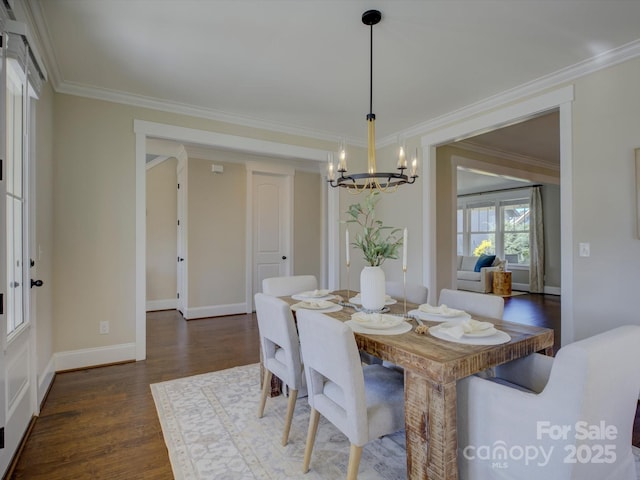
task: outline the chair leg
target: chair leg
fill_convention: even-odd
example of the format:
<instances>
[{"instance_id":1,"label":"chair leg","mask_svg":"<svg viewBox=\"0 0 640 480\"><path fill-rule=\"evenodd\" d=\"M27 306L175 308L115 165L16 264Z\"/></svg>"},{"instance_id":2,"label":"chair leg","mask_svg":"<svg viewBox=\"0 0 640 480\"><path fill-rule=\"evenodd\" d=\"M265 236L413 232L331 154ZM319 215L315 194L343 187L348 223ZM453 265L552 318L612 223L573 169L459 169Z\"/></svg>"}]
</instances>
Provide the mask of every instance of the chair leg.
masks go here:
<instances>
[{"instance_id":1,"label":"chair leg","mask_svg":"<svg viewBox=\"0 0 640 480\"><path fill-rule=\"evenodd\" d=\"M265 369L262 392L261 391L261 396L258 413L258 418L262 418L265 406L267 396L270 389L271 380L272 376L272 372Z\"/></svg>"},{"instance_id":2,"label":"chair leg","mask_svg":"<svg viewBox=\"0 0 640 480\"><path fill-rule=\"evenodd\" d=\"M351 443L347 475L347 480L356 480L357 478L361 456L363 448L362 446L357 446Z\"/></svg>"},{"instance_id":3,"label":"chair leg","mask_svg":"<svg viewBox=\"0 0 640 480\"><path fill-rule=\"evenodd\" d=\"M291 389L289 392L289 398L287 411L286 418L282 440L282 445L286 446L288 439L296 402L298 390Z\"/></svg>"},{"instance_id":4,"label":"chair leg","mask_svg":"<svg viewBox=\"0 0 640 480\"><path fill-rule=\"evenodd\" d=\"M309 470L310 459L316 436L319 422L320 415L318 411L312 408L311 410L310 417L309 426L306 445L303 463L303 473L307 473Z\"/></svg>"}]
</instances>

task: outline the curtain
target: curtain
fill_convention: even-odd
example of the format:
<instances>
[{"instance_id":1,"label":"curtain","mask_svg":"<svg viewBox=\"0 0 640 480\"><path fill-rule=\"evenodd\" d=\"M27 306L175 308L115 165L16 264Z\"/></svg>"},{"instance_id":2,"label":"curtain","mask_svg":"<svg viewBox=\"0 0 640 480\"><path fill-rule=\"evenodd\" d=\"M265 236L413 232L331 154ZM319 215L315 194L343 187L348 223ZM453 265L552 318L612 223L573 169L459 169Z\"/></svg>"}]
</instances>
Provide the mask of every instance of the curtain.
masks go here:
<instances>
[{"instance_id":1,"label":"curtain","mask_svg":"<svg viewBox=\"0 0 640 480\"><path fill-rule=\"evenodd\" d=\"M543 293L544 289L544 242L543 219L543 211L541 197L541 186L531 187L530 198L530 276L529 274L530 286L529 288L531 293Z\"/></svg>"}]
</instances>

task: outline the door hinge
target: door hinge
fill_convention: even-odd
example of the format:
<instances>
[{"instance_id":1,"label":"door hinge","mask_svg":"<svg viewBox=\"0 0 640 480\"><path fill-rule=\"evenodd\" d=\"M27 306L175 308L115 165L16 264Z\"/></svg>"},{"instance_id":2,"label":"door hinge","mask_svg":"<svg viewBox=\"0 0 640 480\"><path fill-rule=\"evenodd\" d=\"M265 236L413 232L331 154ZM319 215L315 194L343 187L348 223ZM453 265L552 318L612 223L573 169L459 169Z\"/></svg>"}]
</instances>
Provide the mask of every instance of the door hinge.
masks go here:
<instances>
[{"instance_id":1,"label":"door hinge","mask_svg":"<svg viewBox=\"0 0 640 480\"><path fill-rule=\"evenodd\" d=\"M178 292L177 294L177 298L179 299L180 298L180 294Z\"/></svg>"},{"instance_id":2,"label":"door hinge","mask_svg":"<svg viewBox=\"0 0 640 480\"><path fill-rule=\"evenodd\" d=\"M180 185L179 182L177 185L177 189L180 189Z\"/></svg>"},{"instance_id":3,"label":"door hinge","mask_svg":"<svg viewBox=\"0 0 640 480\"><path fill-rule=\"evenodd\" d=\"M3 315L4 313L4 293L0 293L0 315Z\"/></svg>"},{"instance_id":4,"label":"door hinge","mask_svg":"<svg viewBox=\"0 0 640 480\"><path fill-rule=\"evenodd\" d=\"M4 160L0 159L0 181L4 180L3 179L3 161Z\"/></svg>"},{"instance_id":5,"label":"door hinge","mask_svg":"<svg viewBox=\"0 0 640 480\"><path fill-rule=\"evenodd\" d=\"M4 449L5 447L5 437L4 432L5 434L5 429L6 428L2 427L0 429L0 449Z\"/></svg>"},{"instance_id":6,"label":"door hinge","mask_svg":"<svg viewBox=\"0 0 640 480\"><path fill-rule=\"evenodd\" d=\"M180 225L180 221L178 218L177 223L178 227Z\"/></svg>"}]
</instances>

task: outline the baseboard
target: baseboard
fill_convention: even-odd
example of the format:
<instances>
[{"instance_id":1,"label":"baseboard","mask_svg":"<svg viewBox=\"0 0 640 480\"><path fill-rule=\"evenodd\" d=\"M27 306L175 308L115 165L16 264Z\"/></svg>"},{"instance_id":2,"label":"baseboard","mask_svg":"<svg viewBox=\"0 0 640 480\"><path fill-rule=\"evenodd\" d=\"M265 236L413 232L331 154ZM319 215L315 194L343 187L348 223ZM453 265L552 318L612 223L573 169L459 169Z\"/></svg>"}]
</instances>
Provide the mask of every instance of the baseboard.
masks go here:
<instances>
[{"instance_id":1,"label":"baseboard","mask_svg":"<svg viewBox=\"0 0 640 480\"><path fill-rule=\"evenodd\" d=\"M187 308L183 313L184 318L189 320L192 319L231 315L247 313L247 307L246 303L238 303L236 304L216 305L200 307Z\"/></svg>"},{"instance_id":2,"label":"baseboard","mask_svg":"<svg viewBox=\"0 0 640 480\"><path fill-rule=\"evenodd\" d=\"M54 361L55 355L53 355L42 373L39 378L37 389L37 404L39 407L42 406L44 400L50 388L54 378L55 374Z\"/></svg>"},{"instance_id":3,"label":"baseboard","mask_svg":"<svg viewBox=\"0 0 640 480\"><path fill-rule=\"evenodd\" d=\"M543 292L544 294L557 295L561 295L561 288L559 287L545 286ZM530 291L529 284L519 283L512 283L512 290L528 292Z\"/></svg>"},{"instance_id":4,"label":"baseboard","mask_svg":"<svg viewBox=\"0 0 640 480\"><path fill-rule=\"evenodd\" d=\"M136 357L136 343L122 344L102 347L83 349L54 353L55 372L110 364L128 361L135 361Z\"/></svg>"},{"instance_id":5,"label":"baseboard","mask_svg":"<svg viewBox=\"0 0 640 480\"><path fill-rule=\"evenodd\" d=\"M177 299L173 299L155 300L150 300L146 302L146 311L154 311L176 309L177 307Z\"/></svg>"},{"instance_id":6,"label":"baseboard","mask_svg":"<svg viewBox=\"0 0 640 480\"><path fill-rule=\"evenodd\" d=\"M544 292L545 294L556 295L560 296L561 294L561 287L557 287L545 286L544 288Z\"/></svg>"}]
</instances>

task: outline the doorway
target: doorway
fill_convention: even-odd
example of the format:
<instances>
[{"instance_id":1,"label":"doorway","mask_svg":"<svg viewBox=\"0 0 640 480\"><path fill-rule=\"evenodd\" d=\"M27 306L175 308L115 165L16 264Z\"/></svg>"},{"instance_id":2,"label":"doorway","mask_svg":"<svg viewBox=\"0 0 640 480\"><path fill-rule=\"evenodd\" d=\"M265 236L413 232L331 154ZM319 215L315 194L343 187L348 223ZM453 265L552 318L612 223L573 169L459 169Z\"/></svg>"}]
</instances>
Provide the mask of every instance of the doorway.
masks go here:
<instances>
[{"instance_id":1,"label":"doorway","mask_svg":"<svg viewBox=\"0 0 640 480\"><path fill-rule=\"evenodd\" d=\"M434 293L449 284L443 282L443 278L450 283L451 275L451 266L447 266L448 272L441 273L442 263L438 265L438 255L442 256L445 252L438 252L438 237L442 234L455 238L455 227L453 211L445 225L438 224L439 219L437 205L448 202L450 211L455 201L454 185L450 174L443 186L450 185L445 190L437 175L436 148L454 141L469 138L481 133L493 130L525 120L554 109L558 109L560 117L560 169L561 173L560 190L561 201L560 212L563 225L572 225L572 197L571 193L572 175L571 115L573 96L573 86L567 86L519 103L495 109L485 114L468 119L434 130L429 134L422 137L424 164L423 197L424 252L423 263L424 281ZM573 233L570 228L564 228L561 233L560 250L561 254L562 318L562 344L571 343L574 338L574 329L572 287L573 262L572 257ZM455 243L452 239L450 258L455 254Z\"/></svg>"}]
</instances>

